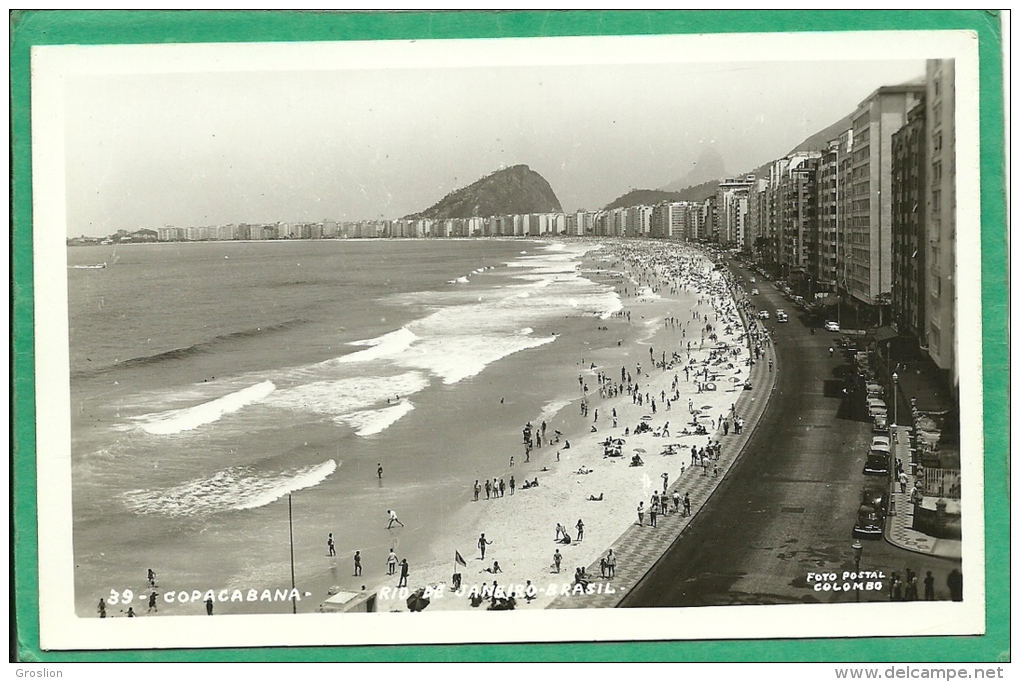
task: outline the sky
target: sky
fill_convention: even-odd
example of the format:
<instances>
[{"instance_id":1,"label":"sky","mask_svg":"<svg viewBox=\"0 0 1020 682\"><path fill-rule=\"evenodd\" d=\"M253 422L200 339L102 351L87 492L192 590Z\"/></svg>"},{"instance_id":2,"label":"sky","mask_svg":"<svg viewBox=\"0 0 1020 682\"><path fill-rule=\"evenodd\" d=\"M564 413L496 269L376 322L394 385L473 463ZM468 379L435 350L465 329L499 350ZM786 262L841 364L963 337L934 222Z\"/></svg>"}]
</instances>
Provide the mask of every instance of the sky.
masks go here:
<instances>
[{"instance_id":1,"label":"sky","mask_svg":"<svg viewBox=\"0 0 1020 682\"><path fill-rule=\"evenodd\" d=\"M924 61L902 60L520 66L76 75L67 79L64 117L68 235L107 235L115 230L251 222L392 219L427 208L450 192L504 166L526 164L548 180L565 210L600 208L631 189L661 187L687 174L706 146L714 146L723 158L727 174L740 174L786 154L804 139L851 113L874 89L923 77Z\"/></svg>"}]
</instances>

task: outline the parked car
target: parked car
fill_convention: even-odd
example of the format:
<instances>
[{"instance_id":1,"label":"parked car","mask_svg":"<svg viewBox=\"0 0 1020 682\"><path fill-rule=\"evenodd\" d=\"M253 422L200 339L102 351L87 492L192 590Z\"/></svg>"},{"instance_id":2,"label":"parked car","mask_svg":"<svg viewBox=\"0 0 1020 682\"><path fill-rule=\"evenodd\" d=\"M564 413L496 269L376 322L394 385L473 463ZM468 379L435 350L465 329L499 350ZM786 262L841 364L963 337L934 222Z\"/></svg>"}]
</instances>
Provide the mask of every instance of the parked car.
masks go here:
<instances>
[{"instance_id":1,"label":"parked car","mask_svg":"<svg viewBox=\"0 0 1020 682\"><path fill-rule=\"evenodd\" d=\"M863 475L876 476L888 476L890 469L889 465L890 455L889 450L874 449L870 450L863 470Z\"/></svg>"},{"instance_id":2,"label":"parked car","mask_svg":"<svg viewBox=\"0 0 1020 682\"><path fill-rule=\"evenodd\" d=\"M862 500L858 512L857 520L852 532L852 538L878 539L882 537L888 506L888 493L880 487L866 487L862 492Z\"/></svg>"},{"instance_id":3,"label":"parked car","mask_svg":"<svg viewBox=\"0 0 1020 682\"><path fill-rule=\"evenodd\" d=\"M876 434L889 434L887 415L875 415L873 423L872 432Z\"/></svg>"},{"instance_id":4,"label":"parked car","mask_svg":"<svg viewBox=\"0 0 1020 682\"><path fill-rule=\"evenodd\" d=\"M840 329L839 323L834 321L826 321L824 326L826 331L838 333Z\"/></svg>"},{"instance_id":5,"label":"parked car","mask_svg":"<svg viewBox=\"0 0 1020 682\"><path fill-rule=\"evenodd\" d=\"M891 444L889 436L874 436L872 440L871 449L884 448L887 450L891 449Z\"/></svg>"},{"instance_id":6,"label":"parked car","mask_svg":"<svg viewBox=\"0 0 1020 682\"><path fill-rule=\"evenodd\" d=\"M888 411L886 403L882 399L874 397L869 397L867 400L867 404L869 416L873 417L877 414L887 414Z\"/></svg>"},{"instance_id":7,"label":"parked car","mask_svg":"<svg viewBox=\"0 0 1020 682\"><path fill-rule=\"evenodd\" d=\"M867 396L870 398L875 397L880 398L884 393L884 389L881 385L874 382L866 382L866 388Z\"/></svg>"},{"instance_id":8,"label":"parked car","mask_svg":"<svg viewBox=\"0 0 1020 682\"><path fill-rule=\"evenodd\" d=\"M788 322L788 316L785 311L779 310L776 315L776 319L778 323L784 323Z\"/></svg>"}]
</instances>

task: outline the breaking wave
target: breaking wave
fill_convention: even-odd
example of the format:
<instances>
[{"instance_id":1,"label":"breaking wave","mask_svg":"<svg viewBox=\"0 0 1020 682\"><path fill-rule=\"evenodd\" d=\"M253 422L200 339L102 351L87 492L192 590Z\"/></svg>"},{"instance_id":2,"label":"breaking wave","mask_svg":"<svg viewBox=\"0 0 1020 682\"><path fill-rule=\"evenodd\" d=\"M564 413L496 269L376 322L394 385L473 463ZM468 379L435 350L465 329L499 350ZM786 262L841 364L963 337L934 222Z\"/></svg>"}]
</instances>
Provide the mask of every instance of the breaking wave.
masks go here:
<instances>
[{"instance_id":1,"label":"breaking wave","mask_svg":"<svg viewBox=\"0 0 1020 682\"><path fill-rule=\"evenodd\" d=\"M256 473L252 467L245 466L228 468L207 478L195 479L164 490L134 490L123 493L122 498L127 509L139 514L156 514L173 517L206 515L235 510L246 510L265 506L292 492L318 485L335 471L339 465L331 459L317 465L274 473Z\"/></svg>"},{"instance_id":2,"label":"breaking wave","mask_svg":"<svg viewBox=\"0 0 1020 682\"><path fill-rule=\"evenodd\" d=\"M272 393L276 387L271 381L264 381L260 383L196 406L159 413L143 415L134 419L138 423L137 428L154 435L171 435L196 429L204 425L218 421L226 414L234 413L246 406L262 400Z\"/></svg>"}]
</instances>

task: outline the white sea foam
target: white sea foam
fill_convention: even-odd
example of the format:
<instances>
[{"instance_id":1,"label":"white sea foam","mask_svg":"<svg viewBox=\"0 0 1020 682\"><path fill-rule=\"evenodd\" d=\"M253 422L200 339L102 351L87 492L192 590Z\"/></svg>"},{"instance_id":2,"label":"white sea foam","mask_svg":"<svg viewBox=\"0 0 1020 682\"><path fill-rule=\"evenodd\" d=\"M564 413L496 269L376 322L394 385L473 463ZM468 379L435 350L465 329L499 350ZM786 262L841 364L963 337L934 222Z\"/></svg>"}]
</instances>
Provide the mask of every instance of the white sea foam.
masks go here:
<instances>
[{"instance_id":1,"label":"white sea foam","mask_svg":"<svg viewBox=\"0 0 1020 682\"><path fill-rule=\"evenodd\" d=\"M459 283L468 283L468 281L469 281L467 276L462 276L460 277L455 280Z\"/></svg>"},{"instance_id":2,"label":"white sea foam","mask_svg":"<svg viewBox=\"0 0 1020 682\"><path fill-rule=\"evenodd\" d=\"M251 467L232 467L217 473L210 477L195 479L164 490L134 490L124 493L122 498L126 507L139 514L157 514L171 517L205 515L235 510L253 509L267 505L289 493L317 485L333 473L339 465L331 459L316 465L278 472L257 472Z\"/></svg>"},{"instance_id":3,"label":"white sea foam","mask_svg":"<svg viewBox=\"0 0 1020 682\"><path fill-rule=\"evenodd\" d=\"M138 427L148 433L156 435L171 435L196 429L203 425L215 422L227 414L236 412L244 407L263 400L277 389L272 381L264 381L257 384L195 406L137 417Z\"/></svg>"},{"instance_id":4,"label":"white sea foam","mask_svg":"<svg viewBox=\"0 0 1020 682\"><path fill-rule=\"evenodd\" d=\"M336 362L347 363L372 361L398 353L410 346L416 339L415 335L405 327L373 339L350 342L349 345L356 346L367 346L371 348L338 358Z\"/></svg>"},{"instance_id":5,"label":"white sea foam","mask_svg":"<svg viewBox=\"0 0 1020 682\"><path fill-rule=\"evenodd\" d=\"M356 429L356 435L363 437L380 433L414 409L413 403L402 399L397 404L381 409L360 411L340 416L333 419L338 423L347 424Z\"/></svg>"},{"instance_id":6,"label":"white sea foam","mask_svg":"<svg viewBox=\"0 0 1020 682\"><path fill-rule=\"evenodd\" d=\"M453 384L478 374L490 364L509 355L553 342L556 336L534 337L527 335L498 336L494 335L475 335L473 336L450 336L423 341L414 345L399 362L405 366L425 369L442 378L444 384Z\"/></svg>"},{"instance_id":7,"label":"white sea foam","mask_svg":"<svg viewBox=\"0 0 1020 682\"><path fill-rule=\"evenodd\" d=\"M538 423L552 419L560 410L570 405L572 400L564 399L560 399L551 401L543 406L542 410L538 419Z\"/></svg>"},{"instance_id":8,"label":"white sea foam","mask_svg":"<svg viewBox=\"0 0 1020 682\"><path fill-rule=\"evenodd\" d=\"M338 416L369 408L396 396L407 396L418 392L429 386L429 380L423 373L414 371L390 376L365 376L340 379L315 381L285 389L278 390L267 403L271 407L285 408L295 411Z\"/></svg>"}]
</instances>

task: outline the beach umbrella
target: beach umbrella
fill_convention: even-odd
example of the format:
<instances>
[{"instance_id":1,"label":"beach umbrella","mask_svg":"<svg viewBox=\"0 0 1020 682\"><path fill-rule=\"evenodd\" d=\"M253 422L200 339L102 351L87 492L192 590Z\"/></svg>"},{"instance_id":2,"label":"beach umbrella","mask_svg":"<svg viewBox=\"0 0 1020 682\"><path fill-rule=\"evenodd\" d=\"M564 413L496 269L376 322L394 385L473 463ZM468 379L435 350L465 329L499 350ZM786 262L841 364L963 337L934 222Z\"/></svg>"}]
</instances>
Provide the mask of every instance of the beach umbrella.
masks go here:
<instances>
[{"instance_id":1,"label":"beach umbrella","mask_svg":"<svg viewBox=\"0 0 1020 682\"><path fill-rule=\"evenodd\" d=\"M634 448L634 451L640 453L646 453L646 450L642 448L638 447Z\"/></svg>"},{"instance_id":2,"label":"beach umbrella","mask_svg":"<svg viewBox=\"0 0 1020 682\"><path fill-rule=\"evenodd\" d=\"M408 608L411 612L418 612L422 611L430 604L430 600L424 596L425 590L424 588L419 588L408 597L406 601Z\"/></svg>"}]
</instances>

